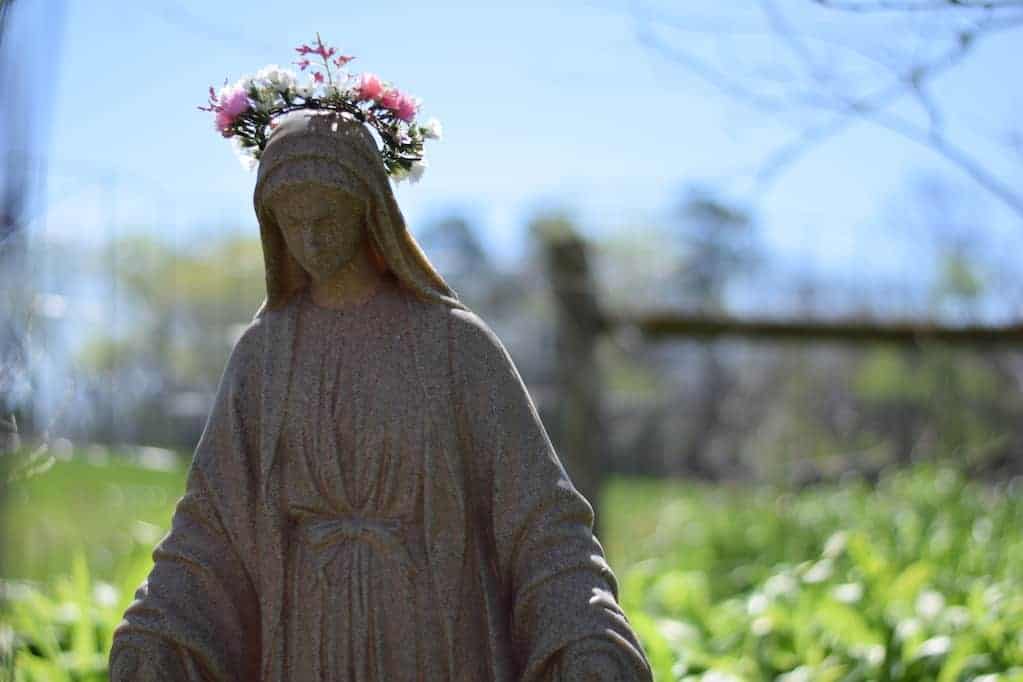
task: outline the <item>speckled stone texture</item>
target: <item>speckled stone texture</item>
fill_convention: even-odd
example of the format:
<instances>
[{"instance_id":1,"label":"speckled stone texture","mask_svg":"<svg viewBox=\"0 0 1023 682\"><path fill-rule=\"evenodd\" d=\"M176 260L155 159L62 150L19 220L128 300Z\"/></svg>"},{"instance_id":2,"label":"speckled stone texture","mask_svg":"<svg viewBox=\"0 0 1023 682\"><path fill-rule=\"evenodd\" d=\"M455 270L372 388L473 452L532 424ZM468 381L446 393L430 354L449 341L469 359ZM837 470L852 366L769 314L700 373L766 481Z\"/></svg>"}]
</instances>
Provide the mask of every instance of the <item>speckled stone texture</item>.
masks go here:
<instances>
[{"instance_id":1,"label":"speckled stone texture","mask_svg":"<svg viewBox=\"0 0 1023 682\"><path fill-rule=\"evenodd\" d=\"M322 116L293 117L274 134L263 157L255 197L267 261L268 299L231 353L169 532L154 549L154 567L116 631L110 660L112 680L280 680L639 681L652 679L643 651L616 601L618 585L592 532L593 510L569 481L507 350L486 323L459 303L407 232L371 138L362 124ZM309 278L287 251L264 198L314 179L366 199L365 229L391 272L367 299L341 309L318 307L308 295Z\"/></svg>"}]
</instances>

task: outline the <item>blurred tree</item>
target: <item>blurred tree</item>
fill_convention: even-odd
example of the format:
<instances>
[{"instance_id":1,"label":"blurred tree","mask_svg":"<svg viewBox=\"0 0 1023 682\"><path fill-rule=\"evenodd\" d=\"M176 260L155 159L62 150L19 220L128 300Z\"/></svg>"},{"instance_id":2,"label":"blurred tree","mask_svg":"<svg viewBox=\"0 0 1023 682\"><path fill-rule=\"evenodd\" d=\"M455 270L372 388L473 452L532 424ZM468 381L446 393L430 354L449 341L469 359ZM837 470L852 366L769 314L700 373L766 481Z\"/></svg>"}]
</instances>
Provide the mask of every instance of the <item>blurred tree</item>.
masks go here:
<instances>
[{"instance_id":1,"label":"blurred tree","mask_svg":"<svg viewBox=\"0 0 1023 682\"><path fill-rule=\"evenodd\" d=\"M706 188L690 188L679 203L671 229L679 249L678 266L667 282L676 291L680 307L714 313L725 312L729 287L750 274L759 262L753 219L747 212L725 201ZM681 390L690 396L686 418L666 422L669 447L688 475L710 480L736 475L739 467L738 457L741 428L735 423L725 424L724 407L735 384L734 364L729 358L728 349L718 343L698 343L683 350L693 356L688 365L690 369ZM680 397L676 389L669 404L677 405Z\"/></svg>"},{"instance_id":2,"label":"blurred tree","mask_svg":"<svg viewBox=\"0 0 1023 682\"><path fill-rule=\"evenodd\" d=\"M256 238L232 236L184 250L140 233L111 242L100 262L113 264L112 275L122 288L128 300L131 323L125 332L109 329L85 345L78 358L89 378L83 388L100 402L109 401L123 432L106 423L95 436L103 441L122 439L191 449L207 413L210 401L230 349L243 328L251 319L265 293L261 246Z\"/></svg>"}]
</instances>

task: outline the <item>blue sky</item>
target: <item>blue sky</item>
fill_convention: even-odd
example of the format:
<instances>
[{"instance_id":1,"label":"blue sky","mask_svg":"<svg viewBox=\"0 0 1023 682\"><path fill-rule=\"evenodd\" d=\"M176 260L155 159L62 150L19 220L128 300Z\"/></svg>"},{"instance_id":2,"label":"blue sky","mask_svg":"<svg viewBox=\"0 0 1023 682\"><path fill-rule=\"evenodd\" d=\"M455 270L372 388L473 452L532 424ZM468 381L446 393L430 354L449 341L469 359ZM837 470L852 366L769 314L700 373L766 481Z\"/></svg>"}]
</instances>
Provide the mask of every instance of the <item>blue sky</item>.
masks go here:
<instances>
[{"instance_id":1,"label":"blue sky","mask_svg":"<svg viewBox=\"0 0 1023 682\"><path fill-rule=\"evenodd\" d=\"M523 222L541 205L569 207L594 232L624 229L664 214L687 184L728 179L727 190L742 199L743 175L794 130L740 103L638 43L635 3L593 2L439 3L347 3L308 1L292 6L260 2L143 1L68 2L56 65L35 61L41 103L49 108L47 193L36 228L62 238L92 240L144 225L183 240L222 229L256 230L250 199L255 176L241 168L228 143L213 132L210 115L194 108L205 101L206 86L295 59L293 48L320 32L326 41L357 57L352 71L373 71L423 99L423 114L442 120L445 139L428 147L430 169L419 185L402 185L396 194L413 231L437 216L458 210L478 220L490 245L508 256L520 252ZM889 240L911 177L940 172L983 216L983 223L999 244L1019 244L1022 222L929 151L870 124L857 124L785 172L755 206L769 244L812 269L859 271L866 265L894 272L912 265L912 247L876 248L879 241ZM949 113L949 133L1010 185L1023 186L1023 161L990 140L1015 126L1022 98L1018 70L1023 52L1017 31L985 42L966 63L939 80L935 95ZM721 55L727 72L760 62L770 65L782 48L767 36L759 3L688 3L682 29L661 35L702 55ZM909 45L909 34L870 36L871 26L813 8L807 0L779 2L805 29L886 48L885 41ZM920 115L909 102L902 110L919 120Z\"/></svg>"}]
</instances>

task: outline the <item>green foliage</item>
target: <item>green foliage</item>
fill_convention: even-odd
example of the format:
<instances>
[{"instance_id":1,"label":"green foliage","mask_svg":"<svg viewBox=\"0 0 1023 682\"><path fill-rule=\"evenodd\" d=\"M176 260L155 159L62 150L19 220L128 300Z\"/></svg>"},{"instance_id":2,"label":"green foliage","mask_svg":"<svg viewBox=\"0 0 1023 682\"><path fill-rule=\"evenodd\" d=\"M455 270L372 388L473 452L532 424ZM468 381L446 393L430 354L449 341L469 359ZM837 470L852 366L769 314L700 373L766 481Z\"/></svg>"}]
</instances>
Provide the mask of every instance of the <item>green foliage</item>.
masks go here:
<instances>
[{"instance_id":1,"label":"green foliage","mask_svg":"<svg viewBox=\"0 0 1023 682\"><path fill-rule=\"evenodd\" d=\"M121 559L113 582L97 580L90 572L84 551L75 551L70 566L70 574L58 576L46 586L27 581L5 581L3 585L3 623L0 627L0 679L19 682L52 681L85 682L105 680L113 631L134 595L134 591L151 568L150 547L138 543Z\"/></svg>"},{"instance_id":2,"label":"green foliage","mask_svg":"<svg viewBox=\"0 0 1023 682\"><path fill-rule=\"evenodd\" d=\"M1023 682L1023 501L1019 481L993 486L970 482L949 469L920 468L884 476L876 489L855 483L791 493L775 489L696 485L676 482L621 478L612 483L605 498L608 555L620 578L620 598L661 680L710 681L855 681ZM113 458L104 464L95 462L59 461L45 475L14 483L10 492L32 506L16 505L7 534L17 546L32 546L32 537L50 525L65 525L64 533L49 536L43 551L61 559L24 562L3 584L0 635L0 680L103 680L112 631L151 564L150 554L183 487L183 471L150 471ZM109 492L111 486L122 488L121 498Z\"/></svg>"},{"instance_id":3,"label":"green foliage","mask_svg":"<svg viewBox=\"0 0 1023 682\"><path fill-rule=\"evenodd\" d=\"M858 484L816 489L794 495L772 490L693 486L643 481L619 481L609 490L610 520L608 551L622 578L622 599L647 648L660 680L778 680L904 681L1023 680L1023 541L1018 532L1023 516L1018 483L991 488L968 482L951 470L920 469L886 476L875 490Z\"/></svg>"},{"instance_id":4,"label":"green foliage","mask_svg":"<svg viewBox=\"0 0 1023 682\"><path fill-rule=\"evenodd\" d=\"M57 460L43 475L14 481L8 486L1 533L5 544L3 576L38 581L66 572L76 552L83 551L94 576L105 580L114 579L120 559L131 554L138 545L152 546L169 526L173 505L183 492L185 475L183 464L168 471L144 467L128 461L128 453L112 453L96 450L87 452L78 451L70 461Z\"/></svg>"}]
</instances>

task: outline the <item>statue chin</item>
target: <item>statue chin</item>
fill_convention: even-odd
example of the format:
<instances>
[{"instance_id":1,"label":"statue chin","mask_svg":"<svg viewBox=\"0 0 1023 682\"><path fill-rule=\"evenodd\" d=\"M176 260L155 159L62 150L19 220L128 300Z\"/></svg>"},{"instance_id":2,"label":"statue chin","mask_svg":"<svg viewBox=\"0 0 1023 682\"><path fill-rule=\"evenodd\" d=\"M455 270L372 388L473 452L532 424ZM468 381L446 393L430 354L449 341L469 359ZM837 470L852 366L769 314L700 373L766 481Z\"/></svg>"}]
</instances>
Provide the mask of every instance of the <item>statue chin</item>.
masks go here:
<instances>
[{"instance_id":1,"label":"statue chin","mask_svg":"<svg viewBox=\"0 0 1023 682\"><path fill-rule=\"evenodd\" d=\"M332 258L312 259L308 259L300 261L300 265L314 283L320 283L328 281L336 277L341 270L354 258L354 255L348 255L344 257L338 257L337 254L331 254Z\"/></svg>"}]
</instances>

